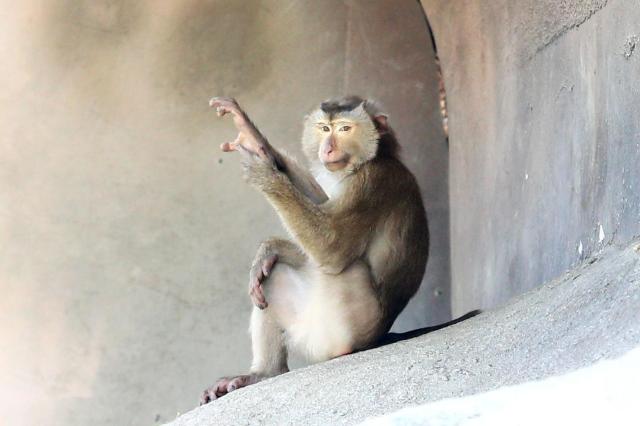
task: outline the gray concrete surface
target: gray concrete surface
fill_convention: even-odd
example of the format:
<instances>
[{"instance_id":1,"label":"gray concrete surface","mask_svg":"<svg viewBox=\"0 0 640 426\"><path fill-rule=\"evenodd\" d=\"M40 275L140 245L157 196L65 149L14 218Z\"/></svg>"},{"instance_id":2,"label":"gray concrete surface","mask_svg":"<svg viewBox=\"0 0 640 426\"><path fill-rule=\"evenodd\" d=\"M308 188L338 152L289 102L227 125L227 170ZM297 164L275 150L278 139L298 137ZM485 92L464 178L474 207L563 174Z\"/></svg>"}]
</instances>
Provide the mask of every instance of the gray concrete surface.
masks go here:
<instances>
[{"instance_id":1,"label":"gray concrete surface","mask_svg":"<svg viewBox=\"0 0 640 426\"><path fill-rule=\"evenodd\" d=\"M516 385L501 387L495 390L463 397L450 398L403 409L391 414L365 420L360 426L514 426L567 425L598 426L603 425L638 426L637 389L640 378L640 346L618 358L600 361L593 365L560 375Z\"/></svg>"},{"instance_id":2,"label":"gray concrete surface","mask_svg":"<svg viewBox=\"0 0 640 426\"><path fill-rule=\"evenodd\" d=\"M555 277L610 242L624 244L640 234L640 78L640 51L635 47L640 33L640 8L638 2L622 0L512 1L473 1L423 0L423 5L432 26L444 74L449 114L452 277L452 306L455 316L479 306L491 307Z\"/></svg>"},{"instance_id":3,"label":"gray concrete surface","mask_svg":"<svg viewBox=\"0 0 640 426\"><path fill-rule=\"evenodd\" d=\"M405 158L420 180L431 221L432 255L423 289L397 325L397 330L445 320L452 310L457 315L479 306L494 307L559 275L610 244L623 245L640 234L640 50L640 7L628 0L422 1L434 32L444 73L449 112L451 228L448 221L447 148L439 122L433 53L418 2L410 1L276 1L30 1L3 3L0 9L0 87L0 414L10 425L137 424L161 423L190 407L203 386L219 375L243 370L248 363L246 268L259 241L281 228L266 203L242 183L236 159L219 155L217 144L233 136L231 125L214 120L205 102L213 94L237 96L272 141L297 153L301 114L325 97L354 91L384 102L405 148ZM349 419L348 405L361 403L372 410L398 407L415 400L483 390L486 376L494 386L554 372L598 358L600 344L608 357L629 343L615 330L608 344L602 335L572 334L567 323L547 322L550 338L575 338L568 347L541 340L530 352L548 347L555 358L531 358L513 345L528 310L524 309L504 318L512 324L492 323L493 313L456 328L462 339L476 327L500 327L506 337L496 336L499 371L480 363L477 376L465 376L456 354L451 368L435 361L456 352L460 342L439 333L423 341L440 349L409 343L316 366L336 394L317 402L318 415ZM538 299L537 309L555 309L548 318L574 318L584 306L600 319L625 308L606 306L608 291L600 290L601 302L581 294L579 302ZM342 386L373 373L395 382L383 392L374 386L332 407ZM432 374L431 382L419 382L411 356ZM260 398L282 398L269 393L244 402L260 419ZM533 364L533 370L501 376L523 360ZM280 396L298 372L274 382ZM321 392L323 383L309 383L301 395ZM344 372L344 379L333 374L335 364ZM621 326L635 339L631 323ZM389 359L367 362L377 353ZM620 318L637 322L626 310Z\"/></svg>"},{"instance_id":4,"label":"gray concrete surface","mask_svg":"<svg viewBox=\"0 0 640 426\"><path fill-rule=\"evenodd\" d=\"M218 121L206 107L210 95L236 95L273 143L297 154L303 114L326 97L352 92L377 98L384 104L405 149L404 156L420 180L431 221L432 253L424 288L397 326L401 330L449 319L447 149L438 114L436 72L431 44L419 5L414 1L204 1L105 1L31 0L1 3L0 16L0 226L0 423L14 425L145 425L166 421L193 406L203 388L221 375L245 370L249 363L247 269L260 239L284 232L268 205L242 182L237 158L221 155L217 145L234 137L231 123Z\"/></svg>"},{"instance_id":5,"label":"gray concrete surface","mask_svg":"<svg viewBox=\"0 0 640 426\"><path fill-rule=\"evenodd\" d=\"M568 372L604 359L615 358L640 347L640 242L623 249L608 247L562 277L517 298L504 307L489 311L459 324L415 339L343 357L295 371L237 391L182 416L172 422L171 426L240 425L320 425L353 424L367 418L391 412L407 406L445 398L463 396Z\"/></svg>"}]
</instances>

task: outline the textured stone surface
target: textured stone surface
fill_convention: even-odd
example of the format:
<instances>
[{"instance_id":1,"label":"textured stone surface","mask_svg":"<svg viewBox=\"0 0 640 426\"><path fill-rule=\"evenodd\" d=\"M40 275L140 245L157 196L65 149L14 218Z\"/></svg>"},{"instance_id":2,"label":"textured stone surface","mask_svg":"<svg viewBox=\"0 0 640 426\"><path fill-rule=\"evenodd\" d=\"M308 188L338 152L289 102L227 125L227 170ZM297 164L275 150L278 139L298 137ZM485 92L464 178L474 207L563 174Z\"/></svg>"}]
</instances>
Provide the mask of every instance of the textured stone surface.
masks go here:
<instances>
[{"instance_id":1,"label":"textured stone surface","mask_svg":"<svg viewBox=\"0 0 640 426\"><path fill-rule=\"evenodd\" d=\"M640 243L622 250L610 247L560 278L519 297L504 307L487 312L464 322L419 338L337 359L295 371L237 391L180 417L171 426L240 425L301 425L354 424L366 418L391 412L407 406L450 397L463 396L563 373L590 365L599 360L617 357L640 345Z\"/></svg>"},{"instance_id":2,"label":"textured stone surface","mask_svg":"<svg viewBox=\"0 0 640 426\"><path fill-rule=\"evenodd\" d=\"M637 399L637 385L640 381L640 346L614 360L602 360L591 366L561 375L517 385L504 387L491 391L463 397L451 398L403 409L391 414L367 420L361 426L475 426L479 425L506 426L517 424L521 426L560 425L574 424L578 425L596 425L609 424L635 426L638 422Z\"/></svg>"},{"instance_id":3,"label":"textured stone surface","mask_svg":"<svg viewBox=\"0 0 640 426\"><path fill-rule=\"evenodd\" d=\"M449 109L452 276L452 302L455 315L480 306L493 307L560 274L609 242L624 244L640 234L640 103L640 59L633 39L640 34L640 8L637 3L622 0L596 1L453 1L423 0L423 4L432 25L443 68Z\"/></svg>"},{"instance_id":4,"label":"textured stone surface","mask_svg":"<svg viewBox=\"0 0 640 426\"><path fill-rule=\"evenodd\" d=\"M432 257L424 288L398 326L401 330L449 319L448 265L447 148L438 115L436 69L426 26L417 2L325 1L320 2L209 0L26 1L1 3L0 18L0 246L0 423L15 425L145 425L166 421L198 400L201 390L221 375L245 370L249 364L247 271L260 239L284 232L268 204L242 181L237 158L220 154L218 145L235 137L231 123L218 120L206 105L213 94L236 96L274 144L297 153L303 115L322 99L352 91L381 100L403 144L408 164L419 175L432 224Z\"/></svg>"}]
</instances>

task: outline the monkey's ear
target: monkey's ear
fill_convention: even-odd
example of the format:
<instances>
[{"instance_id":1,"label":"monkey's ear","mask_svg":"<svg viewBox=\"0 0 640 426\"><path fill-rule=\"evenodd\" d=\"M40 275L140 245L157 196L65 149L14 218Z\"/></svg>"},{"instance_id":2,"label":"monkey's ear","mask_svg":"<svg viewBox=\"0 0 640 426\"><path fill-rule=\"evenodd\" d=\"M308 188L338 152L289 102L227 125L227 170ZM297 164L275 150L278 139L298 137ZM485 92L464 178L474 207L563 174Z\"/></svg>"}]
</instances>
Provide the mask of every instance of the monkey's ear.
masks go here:
<instances>
[{"instance_id":1,"label":"monkey's ear","mask_svg":"<svg viewBox=\"0 0 640 426\"><path fill-rule=\"evenodd\" d=\"M377 130L381 133L385 133L389 131L388 120L388 115L382 112L380 107L374 100L366 99L362 102L362 106L367 112L372 119L375 125Z\"/></svg>"},{"instance_id":2,"label":"monkey's ear","mask_svg":"<svg viewBox=\"0 0 640 426\"><path fill-rule=\"evenodd\" d=\"M375 124L378 129L380 133L386 132L389 130L388 123L388 117L386 114L378 113L373 118Z\"/></svg>"}]
</instances>

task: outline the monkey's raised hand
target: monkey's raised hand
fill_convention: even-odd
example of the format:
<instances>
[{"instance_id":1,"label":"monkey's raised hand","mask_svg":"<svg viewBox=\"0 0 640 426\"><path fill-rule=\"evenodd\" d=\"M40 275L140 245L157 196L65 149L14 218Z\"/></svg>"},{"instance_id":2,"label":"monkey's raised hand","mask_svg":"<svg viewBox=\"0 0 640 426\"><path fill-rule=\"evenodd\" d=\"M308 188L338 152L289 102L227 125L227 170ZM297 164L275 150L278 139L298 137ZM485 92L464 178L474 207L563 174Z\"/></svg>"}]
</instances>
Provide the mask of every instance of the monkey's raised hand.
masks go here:
<instances>
[{"instance_id":1,"label":"monkey's raised hand","mask_svg":"<svg viewBox=\"0 0 640 426\"><path fill-rule=\"evenodd\" d=\"M264 161L275 163L273 151L267 140L259 131L233 98L215 97L210 100L209 105L216 110L218 116L222 117L226 114L232 114L234 123L238 131L238 135L234 141L221 144L221 149L225 152L238 151L242 148L250 153L259 157Z\"/></svg>"}]
</instances>

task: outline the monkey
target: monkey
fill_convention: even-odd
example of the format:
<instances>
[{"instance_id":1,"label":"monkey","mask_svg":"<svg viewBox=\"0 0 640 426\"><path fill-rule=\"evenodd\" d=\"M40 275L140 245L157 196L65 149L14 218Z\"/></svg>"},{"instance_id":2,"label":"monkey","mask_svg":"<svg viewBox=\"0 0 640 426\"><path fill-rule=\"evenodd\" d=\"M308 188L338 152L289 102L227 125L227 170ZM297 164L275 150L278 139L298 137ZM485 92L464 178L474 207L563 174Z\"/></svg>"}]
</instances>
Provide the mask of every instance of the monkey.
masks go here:
<instances>
[{"instance_id":1,"label":"monkey","mask_svg":"<svg viewBox=\"0 0 640 426\"><path fill-rule=\"evenodd\" d=\"M374 102L355 95L323 102L304 119L302 149L310 164L309 168L303 167L292 157L273 147L261 133L234 99L215 96L210 103L220 117L230 114L238 131L237 139L220 145L223 152L238 151L241 155L244 179L264 196L277 213L290 239L272 238L261 243L249 272L249 293L253 306L250 321L253 360L248 374L221 378L201 395L201 404L205 404L235 390L288 371L287 357L290 350L298 351L311 362L319 362L375 346L386 335L396 318L419 288L426 267L429 249L428 222L419 187L415 178L399 158L399 144L387 117Z\"/></svg>"}]
</instances>

